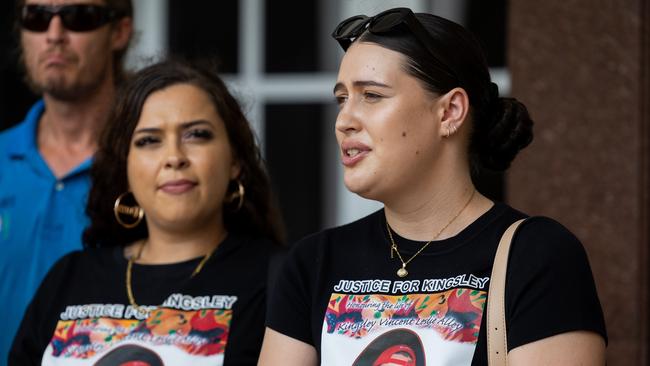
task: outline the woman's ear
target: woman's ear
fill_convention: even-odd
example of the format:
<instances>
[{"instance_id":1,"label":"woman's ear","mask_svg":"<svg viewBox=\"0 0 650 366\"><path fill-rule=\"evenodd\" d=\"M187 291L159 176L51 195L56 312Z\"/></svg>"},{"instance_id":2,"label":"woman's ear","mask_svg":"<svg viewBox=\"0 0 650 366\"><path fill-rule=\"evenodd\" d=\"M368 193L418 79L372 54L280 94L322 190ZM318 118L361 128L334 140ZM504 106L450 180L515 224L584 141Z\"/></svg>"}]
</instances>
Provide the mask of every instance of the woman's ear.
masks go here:
<instances>
[{"instance_id":1,"label":"woman's ear","mask_svg":"<svg viewBox=\"0 0 650 366\"><path fill-rule=\"evenodd\" d=\"M233 161L231 167L230 176L231 180L235 180L235 179L239 178L239 177L241 173L241 165L238 159L233 159Z\"/></svg>"},{"instance_id":2,"label":"woman's ear","mask_svg":"<svg viewBox=\"0 0 650 366\"><path fill-rule=\"evenodd\" d=\"M441 115L440 122L440 135L444 137L449 137L453 135L462 128L469 111L469 98L464 88L456 87L440 97L438 100L439 115Z\"/></svg>"}]
</instances>

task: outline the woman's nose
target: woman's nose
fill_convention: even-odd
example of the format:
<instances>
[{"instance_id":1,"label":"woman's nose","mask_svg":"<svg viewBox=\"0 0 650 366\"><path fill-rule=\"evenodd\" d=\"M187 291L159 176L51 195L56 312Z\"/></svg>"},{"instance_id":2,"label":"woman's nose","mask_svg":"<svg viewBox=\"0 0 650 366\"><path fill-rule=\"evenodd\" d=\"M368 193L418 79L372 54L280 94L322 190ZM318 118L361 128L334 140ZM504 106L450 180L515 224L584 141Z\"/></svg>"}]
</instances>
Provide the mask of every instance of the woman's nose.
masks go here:
<instances>
[{"instance_id":1,"label":"woman's nose","mask_svg":"<svg viewBox=\"0 0 650 366\"><path fill-rule=\"evenodd\" d=\"M186 168L189 164L189 160L183 151L181 147L174 144L168 149L165 165L166 168L175 169L181 169Z\"/></svg>"},{"instance_id":2,"label":"woman's nose","mask_svg":"<svg viewBox=\"0 0 650 366\"><path fill-rule=\"evenodd\" d=\"M346 104L341 107L336 119L335 126L336 131L345 134L356 132L360 129L360 125L358 117L355 114L353 108L348 104Z\"/></svg>"}]
</instances>

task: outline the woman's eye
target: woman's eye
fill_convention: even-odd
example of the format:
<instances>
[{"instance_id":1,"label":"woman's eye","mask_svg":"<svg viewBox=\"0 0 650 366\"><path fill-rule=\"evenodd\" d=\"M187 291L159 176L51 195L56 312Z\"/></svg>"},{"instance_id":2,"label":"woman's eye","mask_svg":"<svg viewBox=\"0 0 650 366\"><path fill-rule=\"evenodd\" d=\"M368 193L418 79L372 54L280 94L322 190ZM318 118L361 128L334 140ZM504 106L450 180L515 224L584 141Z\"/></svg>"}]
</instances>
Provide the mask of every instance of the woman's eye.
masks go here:
<instances>
[{"instance_id":1,"label":"woman's eye","mask_svg":"<svg viewBox=\"0 0 650 366\"><path fill-rule=\"evenodd\" d=\"M144 136L139 138L134 141L134 145L137 147L143 147L154 144L160 142L160 141L157 137L151 136Z\"/></svg>"},{"instance_id":2,"label":"woman's eye","mask_svg":"<svg viewBox=\"0 0 650 366\"><path fill-rule=\"evenodd\" d=\"M336 103L340 106L342 106L347 100L348 99L347 96L343 95L338 95L336 96L335 97Z\"/></svg>"},{"instance_id":3,"label":"woman's eye","mask_svg":"<svg viewBox=\"0 0 650 366\"><path fill-rule=\"evenodd\" d=\"M193 139L205 140L209 140L213 137L213 133L210 131L206 129L196 129L192 130L188 130L184 137L186 138Z\"/></svg>"},{"instance_id":4,"label":"woman's eye","mask_svg":"<svg viewBox=\"0 0 650 366\"><path fill-rule=\"evenodd\" d=\"M365 92L364 95L364 99L370 101L376 101L382 98L382 96L378 94L370 92Z\"/></svg>"}]
</instances>

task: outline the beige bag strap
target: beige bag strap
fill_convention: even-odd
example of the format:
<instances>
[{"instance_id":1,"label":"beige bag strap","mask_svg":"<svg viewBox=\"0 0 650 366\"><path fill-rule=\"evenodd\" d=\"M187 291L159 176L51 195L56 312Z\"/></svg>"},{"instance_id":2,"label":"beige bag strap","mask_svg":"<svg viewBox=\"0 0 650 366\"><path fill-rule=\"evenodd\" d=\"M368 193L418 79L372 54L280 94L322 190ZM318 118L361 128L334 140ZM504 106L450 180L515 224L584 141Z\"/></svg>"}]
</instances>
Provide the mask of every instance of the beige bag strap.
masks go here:
<instances>
[{"instance_id":1,"label":"beige bag strap","mask_svg":"<svg viewBox=\"0 0 650 366\"><path fill-rule=\"evenodd\" d=\"M505 315L505 285L509 252L513 237L518 227L525 219L521 219L513 223L504 233L499 243L495 257L491 275L488 295L487 318L487 332L488 366L507 366L507 341Z\"/></svg>"}]
</instances>

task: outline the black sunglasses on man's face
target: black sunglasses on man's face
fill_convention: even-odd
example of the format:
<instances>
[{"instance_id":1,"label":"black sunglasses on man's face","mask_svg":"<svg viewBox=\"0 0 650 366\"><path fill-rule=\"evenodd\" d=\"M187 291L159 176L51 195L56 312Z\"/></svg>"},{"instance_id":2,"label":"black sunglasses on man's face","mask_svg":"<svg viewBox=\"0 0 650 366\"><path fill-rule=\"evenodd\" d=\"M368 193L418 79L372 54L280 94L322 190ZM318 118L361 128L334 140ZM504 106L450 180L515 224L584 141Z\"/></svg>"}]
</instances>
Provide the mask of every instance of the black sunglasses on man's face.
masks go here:
<instances>
[{"instance_id":1,"label":"black sunglasses on man's face","mask_svg":"<svg viewBox=\"0 0 650 366\"><path fill-rule=\"evenodd\" d=\"M49 27L50 21L55 15L59 16L63 25L67 30L77 32L83 32L95 30L118 17L117 12L104 6L88 4L76 4L57 6L32 4L23 6L20 15L20 24L23 29L34 32L45 32Z\"/></svg>"}]
</instances>

